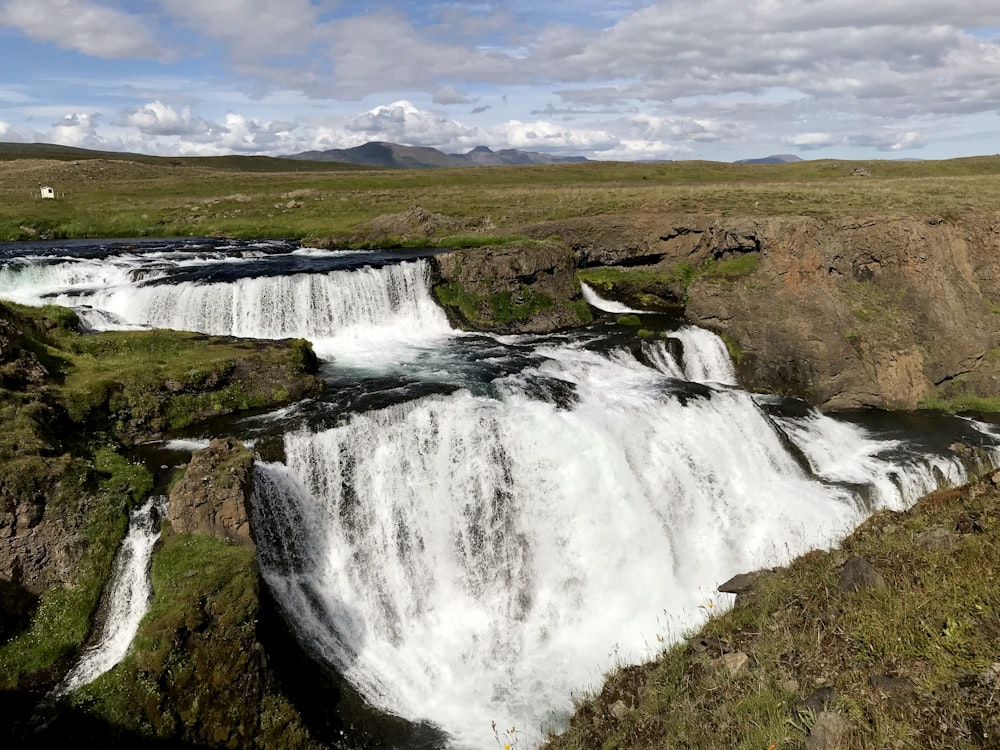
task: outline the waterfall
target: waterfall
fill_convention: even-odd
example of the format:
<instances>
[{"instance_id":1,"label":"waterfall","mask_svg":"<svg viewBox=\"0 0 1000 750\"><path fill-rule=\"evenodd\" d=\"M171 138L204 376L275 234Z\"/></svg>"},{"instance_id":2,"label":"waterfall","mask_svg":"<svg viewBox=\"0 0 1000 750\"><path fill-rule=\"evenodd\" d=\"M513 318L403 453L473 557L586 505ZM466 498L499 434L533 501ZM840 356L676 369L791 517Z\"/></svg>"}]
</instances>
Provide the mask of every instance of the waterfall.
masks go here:
<instances>
[{"instance_id":1,"label":"waterfall","mask_svg":"<svg viewBox=\"0 0 1000 750\"><path fill-rule=\"evenodd\" d=\"M585 282L581 282L581 289L584 300L593 307L605 312L620 314L641 314L645 312L640 310L633 309L622 303L600 297L598 293L589 285Z\"/></svg>"},{"instance_id":2,"label":"waterfall","mask_svg":"<svg viewBox=\"0 0 1000 750\"><path fill-rule=\"evenodd\" d=\"M78 662L55 691L59 695L65 695L89 683L118 664L126 655L152 597L152 591L149 579L149 566L153 549L160 536L159 524L166 498L151 498L141 507L131 512L128 532L115 558L106 594L106 617L97 641L86 649Z\"/></svg>"},{"instance_id":3,"label":"waterfall","mask_svg":"<svg viewBox=\"0 0 1000 750\"><path fill-rule=\"evenodd\" d=\"M901 465L879 457L895 445L873 439L857 428L835 434L844 453L860 459L857 473L844 477L818 459L818 482L789 453L778 421L767 418L746 392L705 387L696 395L675 393L664 375L616 351L609 356L578 347L552 347L536 370L505 379L499 400L463 392L423 399L355 416L338 428L285 435L285 462L259 466L254 511L271 533L260 543L264 577L312 650L335 666L377 707L409 718L433 720L452 734L457 747L484 747L491 721L536 730L571 710L571 692L589 684L609 665L608 650L616 643L616 657L630 662L648 655L658 636L671 636L700 620L717 584L734 573L780 563L814 546L829 544L863 519L870 508L834 479L877 484L886 504L901 505L909 492L886 479L896 473L916 485L927 464ZM577 398L571 408L529 397L526 381L535 377L558 377L572 384ZM789 431L815 457L837 423L816 413ZM666 611L670 625L656 620Z\"/></svg>"},{"instance_id":4,"label":"waterfall","mask_svg":"<svg viewBox=\"0 0 1000 750\"><path fill-rule=\"evenodd\" d=\"M495 745L490 723L516 727L528 749L569 715L573 693L595 687L609 667L651 656L724 600L715 586L735 573L786 562L800 552L834 542L878 507L902 508L941 484L964 482L967 469L946 447L953 439L984 445L998 461L1000 433L987 424L951 419L932 447L920 448L911 428L860 426L776 397L770 400L741 391L724 341L713 333L689 326L646 339L605 324L549 337L462 335L452 330L430 295L428 263L381 259L383 267L337 266L302 271L302 263L338 263L337 253L235 244L233 248L163 248L131 257L15 259L0 266L0 295L36 304L49 301L75 306L94 329L152 326L258 338L309 337L322 358L331 391L323 398L263 419L235 422L234 431L261 438L252 506L261 574L306 649L335 668L374 706L411 720L434 722L450 735L456 750ZM584 286L587 302L605 311L639 313L606 301ZM117 571L111 600L142 601L142 595L120 594ZM118 644L119 660L132 635L101 636ZM114 613L109 624L132 618Z\"/></svg>"},{"instance_id":5,"label":"waterfall","mask_svg":"<svg viewBox=\"0 0 1000 750\"><path fill-rule=\"evenodd\" d=\"M91 287L89 278L85 289L55 290L44 301L76 308L84 322L94 330L142 326L265 339L303 337L311 340L319 356L381 356L391 360L392 352L379 351L387 347L428 344L453 334L446 317L430 296L427 261L421 260L382 267L280 276L258 276L223 282L187 281L176 283L112 283ZM37 295L37 288L29 287L22 296Z\"/></svg>"}]
</instances>

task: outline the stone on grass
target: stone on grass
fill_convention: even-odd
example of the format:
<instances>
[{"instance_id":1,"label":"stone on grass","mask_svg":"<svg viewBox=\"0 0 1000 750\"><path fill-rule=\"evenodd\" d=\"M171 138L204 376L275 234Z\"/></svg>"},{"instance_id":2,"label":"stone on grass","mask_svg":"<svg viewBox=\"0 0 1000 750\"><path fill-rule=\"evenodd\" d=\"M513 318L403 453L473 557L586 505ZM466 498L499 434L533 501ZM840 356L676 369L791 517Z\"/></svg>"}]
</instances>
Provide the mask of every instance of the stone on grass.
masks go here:
<instances>
[{"instance_id":1,"label":"stone on grass","mask_svg":"<svg viewBox=\"0 0 1000 750\"><path fill-rule=\"evenodd\" d=\"M806 743L807 750L839 750L845 747L847 735L850 729L849 723L837 713L829 711L822 711L817 717Z\"/></svg>"},{"instance_id":2,"label":"stone on grass","mask_svg":"<svg viewBox=\"0 0 1000 750\"><path fill-rule=\"evenodd\" d=\"M730 675L735 675L747 669L749 660L749 656L743 652L731 652L723 655L711 662L710 667L710 672L715 673L725 672Z\"/></svg>"},{"instance_id":3,"label":"stone on grass","mask_svg":"<svg viewBox=\"0 0 1000 750\"><path fill-rule=\"evenodd\" d=\"M873 588L877 590L885 590L887 586L884 578L866 559L859 557L852 557L845 562L841 572L839 583L840 588L845 591L855 591Z\"/></svg>"},{"instance_id":4,"label":"stone on grass","mask_svg":"<svg viewBox=\"0 0 1000 750\"><path fill-rule=\"evenodd\" d=\"M617 700L610 706L609 710L612 716L618 721L622 721L627 716L629 709L623 700Z\"/></svg>"},{"instance_id":5,"label":"stone on grass","mask_svg":"<svg viewBox=\"0 0 1000 750\"><path fill-rule=\"evenodd\" d=\"M919 535L916 540L917 546L926 551L945 551L954 547L959 540L958 536L941 526L935 526L926 530Z\"/></svg>"}]
</instances>

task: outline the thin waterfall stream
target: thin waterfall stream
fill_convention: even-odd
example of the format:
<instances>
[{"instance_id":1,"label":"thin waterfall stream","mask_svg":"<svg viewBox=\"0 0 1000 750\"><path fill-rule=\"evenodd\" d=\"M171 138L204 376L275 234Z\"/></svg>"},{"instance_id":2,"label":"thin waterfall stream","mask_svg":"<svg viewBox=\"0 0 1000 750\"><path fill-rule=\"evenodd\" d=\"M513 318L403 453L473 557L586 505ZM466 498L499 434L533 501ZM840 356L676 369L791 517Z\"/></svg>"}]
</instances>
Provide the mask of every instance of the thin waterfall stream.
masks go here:
<instances>
[{"instance_id":1,"label":"thin waterfall stream","mask_svg":"<svg viewBox=\"0 0 1000 750\"><path fill-rule=\"evenodd\" d=\"M0 298L73 306L92 330L161 327L261 338L307 337L323 361L326 394L276 413L232 422L234 436L253 441L258 452L252 512L263 579L305 651L343 676L375 709L440 727L456 750L494 745L491 723L516 728L528 748L566 721L574 695L596 686L609 667L650 657L704 617L706 607L725 603L714 588L733 574L785 562L810 548L831 544L879 507L904 508L936 487L965 481L971 470L947 447L957 441L981 447L999 463L998 439L990 425L940 414L826 416L802 403L741 390L723 342L713 334L661 316L644 318L657 337L641 338L611 314L582 329L543 336L495 336L454 331L432 298L428 259L411 255L309 250L279 240L255 243L208 241L150 243L127 250L112 244L21 249L16 256L0 256ZM628 312L585 288L589 304L611 313Z\"/></svg>"},{"instance_id":2,"label":"thin waterfall stream","mask_svg":"<svg viewBox=\"0 0 1000 750\"><path fill-rule=\"evenodd\" d=\"M149 579L149 568L154 548L160 536L160 520L165 509L165 497L152 497L145 504L131 512L128 531L116 555L106 594L106 612L103 625L95 642L85 650L81 658L54 692L58 695L65 695L91 682L115 666L125 657L153 595Z\"/></svg>"}]
</instances>

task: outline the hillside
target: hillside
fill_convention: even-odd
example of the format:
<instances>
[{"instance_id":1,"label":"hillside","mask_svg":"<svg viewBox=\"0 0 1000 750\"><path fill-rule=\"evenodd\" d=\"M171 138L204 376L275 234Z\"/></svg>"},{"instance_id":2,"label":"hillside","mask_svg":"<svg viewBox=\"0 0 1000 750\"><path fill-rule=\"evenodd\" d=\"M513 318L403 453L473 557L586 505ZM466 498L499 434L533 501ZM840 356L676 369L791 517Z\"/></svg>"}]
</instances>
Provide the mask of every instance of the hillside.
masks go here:
<instances>
[{"instance_id":1,"label":"hillside","mask_svg":"<svg viewBox=\"0 0 1000 750\"><path fill-rule=\"evenodd\" d=\"M134 163L164 168L191 167L203 169L250 172L263 172L355 170L365 168L358 164L310 162L303 164L297 163L290 159L259 156L247 156L233 155L210 157L163 157L125 152L113 152L37 143L0 143L0 162L31 159L64 161L97 160Z\"/></svg>"}]
</instances>

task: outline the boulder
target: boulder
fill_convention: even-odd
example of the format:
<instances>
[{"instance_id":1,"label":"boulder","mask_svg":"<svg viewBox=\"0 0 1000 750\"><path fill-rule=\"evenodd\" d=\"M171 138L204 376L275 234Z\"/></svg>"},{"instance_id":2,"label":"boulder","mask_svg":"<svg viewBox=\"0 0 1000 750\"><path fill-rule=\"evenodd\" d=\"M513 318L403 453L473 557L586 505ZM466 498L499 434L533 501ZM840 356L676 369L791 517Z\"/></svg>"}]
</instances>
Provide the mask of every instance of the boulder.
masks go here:
<instances>
[{"instance_id":1,"label":"boulder","mask_svg":"<svg viewBox=\"0 0 1000 750\"><path fill-rule=\"evenodd\" d=\"M544 333L576 325L589 319L589 311L582 299L580 286L576 276L573 253L566 245L553 241L540 242L517 242L497 247L474 248L435 256L431 260L436 273L435 294L453 321L460 327L504 333Z\"/></svg>"}]
</instances>

